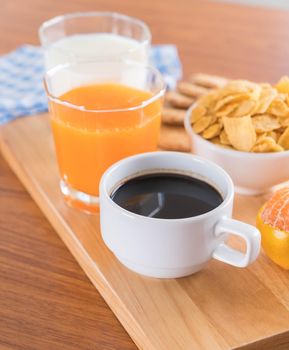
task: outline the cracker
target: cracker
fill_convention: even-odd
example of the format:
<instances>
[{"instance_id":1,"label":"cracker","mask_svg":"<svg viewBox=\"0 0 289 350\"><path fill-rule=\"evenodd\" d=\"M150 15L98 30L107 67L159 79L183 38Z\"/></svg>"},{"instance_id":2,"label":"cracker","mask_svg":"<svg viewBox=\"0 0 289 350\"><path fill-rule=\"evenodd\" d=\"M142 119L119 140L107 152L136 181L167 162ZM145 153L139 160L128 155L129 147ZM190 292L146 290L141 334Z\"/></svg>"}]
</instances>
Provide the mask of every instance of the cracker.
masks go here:
<instances>
[{"instance_id":1,"label":"cracker","mask_svg":"<svg viewBox=\"0 0 289 350\"><path fill-rule=\"evenodd\" d=\"M180 93L193 98L197 98L203 95L208 93L210 90L210 89L203 87L197 85L189 82L181 81L180 81L177 86L177 89Z\"/></svg>"},{"instance_id":2,"label":"cracker","mask_svg":"<svg viewBox=\"0 0 289 350\"><path fill-rule=\"evenodd\" d=\"M161 149L174 151L189 152L191 150L189 137L183 127L177 127L166 125L162 125L161 129L159 142L159 146Z\"/></svg>"},{"instance_id":3,"label":"cracker","mask_svg":"<svg viewBox=\"0 0 289 350\"><path fill-rule=\"evenodd\" d=\"M194 74L190 77L190 81L194 83L195 84L208 88L219 88L225 86L228 82L229 80L223 77L201 73L196 73L198 74Z\"/></svg>"},{"instance_id":4,"label":"cracker","mask_svg":"<svg viewBox=\"0 0 289 350\"><path fill-rule=\"evenodd\" d=\"M186 116L186 112L185 110L175 109L177 108L164 107L162 113L162 122L166 124L175 125L180 125L180 126L184 124L185 114Z\"/></svg>"},{"instance_id":5,"label":"cracker","mask_svg":"<svg viewBox=\"0 0 289 350\"><path fill-rule=\"evenodd\" d=\"M175 107L183 109L187 109L194 101L194 99L190 97L186 96L174 91L170 91L166 93L166 101L170 103L173 107Z\"/></svg>"}]
</instances>

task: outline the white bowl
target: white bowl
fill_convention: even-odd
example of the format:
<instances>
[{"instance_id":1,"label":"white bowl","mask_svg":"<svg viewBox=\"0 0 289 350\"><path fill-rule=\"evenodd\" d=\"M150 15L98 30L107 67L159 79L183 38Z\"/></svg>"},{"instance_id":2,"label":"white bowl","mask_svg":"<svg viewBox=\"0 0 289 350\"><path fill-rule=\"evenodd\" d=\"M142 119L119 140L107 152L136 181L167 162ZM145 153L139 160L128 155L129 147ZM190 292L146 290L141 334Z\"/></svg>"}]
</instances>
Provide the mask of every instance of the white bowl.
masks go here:
<instances>
[{"instance_id":1,"label":"white bowl","mask_svg":"<svg viewBox=\"0 0 289 350\"><path fill-rule=\"evenodd\" d=\"M206 140L195 133L192 129L190 120L192 111L196 104L194 104L188 109L185 120L185 128L190 137L192 152L193 153L208 159L216 163L229 173L234 183L236 192L247 195L255 195L265 193L271 190L274 186L289 180L289 151L266 153L255 153L243 152L235 150L226 149L211 142Z\"/></svg>"}]
</instances>

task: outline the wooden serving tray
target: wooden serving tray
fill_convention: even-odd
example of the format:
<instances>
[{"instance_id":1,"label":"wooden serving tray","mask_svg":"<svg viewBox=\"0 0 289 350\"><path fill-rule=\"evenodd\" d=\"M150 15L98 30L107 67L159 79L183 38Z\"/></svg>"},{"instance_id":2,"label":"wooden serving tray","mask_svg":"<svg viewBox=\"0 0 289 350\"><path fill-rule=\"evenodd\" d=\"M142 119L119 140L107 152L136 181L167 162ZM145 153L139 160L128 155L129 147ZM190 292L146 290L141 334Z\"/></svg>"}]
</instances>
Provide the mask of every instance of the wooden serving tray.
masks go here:
<instances>
[{"instance_id":1,"label":"wooden serving tray","mask_svg":"<svg viewBox=\"0 0 289 350\"><path fill-rule=\"evenodd\" d=\"M208 350L241 349L289 349L289 273L272 264L262 253L255 263L246 269L240 269L229 266L217 261L211 261L203 271L186 278L170 280L161 280L143 277L132 272L123 267L106 247L101 239L98 216L88 216L66 206L61 196L58 185L59 179L47 115L41 115L19 119L1 127L0 145L5 158L23 183L92 282L99 291L140 349L149 350ZM257 210L266 198L262 197L246 197L236 196L234 217L254 225Z\"/></svg>"}]
</instances>

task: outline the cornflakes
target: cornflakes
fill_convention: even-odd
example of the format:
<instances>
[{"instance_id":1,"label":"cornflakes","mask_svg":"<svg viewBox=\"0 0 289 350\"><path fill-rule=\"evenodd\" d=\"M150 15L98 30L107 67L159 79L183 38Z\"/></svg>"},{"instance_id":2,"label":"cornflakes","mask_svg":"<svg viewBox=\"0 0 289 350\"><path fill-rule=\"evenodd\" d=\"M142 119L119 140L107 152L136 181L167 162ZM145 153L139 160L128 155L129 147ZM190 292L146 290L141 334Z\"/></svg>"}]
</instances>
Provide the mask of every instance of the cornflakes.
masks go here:
<instances>
[{"instance_id":1,"label":"cornflakes","mask_svg":"<svg viewBox=\"0 0 289 350\"><path fill-rule=\"evenodd\" d=\"M205 95L201 96L197 102L197 106L192 110L191 121L193 125L193 130L204 138L223 147L248 152L277 152L289 150L289 77L282 77L275 87L267 83L263 83L259 84L244 80L231 80Z\"/></svg>"},{"instance_id":2,"label":"cornflakes","mask_svg":"<svg viewBox=\"0 0 289 350\"><path fill-rule=\"evenodd\" d=\"M249 152L254 145L256 141L256 133L250 116L245 116L241 118L237 118L223 117L224 127L225 131L232 146L237 150Z\"/></svg>"}]
</instances>

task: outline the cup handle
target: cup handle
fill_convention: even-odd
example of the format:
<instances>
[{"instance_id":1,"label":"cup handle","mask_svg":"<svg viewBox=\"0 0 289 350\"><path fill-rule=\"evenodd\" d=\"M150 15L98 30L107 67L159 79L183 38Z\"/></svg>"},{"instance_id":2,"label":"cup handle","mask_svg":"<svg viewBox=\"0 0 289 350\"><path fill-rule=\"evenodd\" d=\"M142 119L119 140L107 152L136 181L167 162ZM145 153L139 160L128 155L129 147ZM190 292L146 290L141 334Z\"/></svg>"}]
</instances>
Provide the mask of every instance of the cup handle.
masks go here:
<instances>
[{"instance_id":1,"label":"cup handle","mask_svg":"<svg viewBox=\"0 0 289 350\"><path fill-rule=\"evenodd\" d=\"M252 226L248 224L232 219L224 217L219 221L215 227L215 234L217 237L225 233L230 233L237 236L241 237L245 240L246 244L246 252L244 253L230 247L223 242L219 244L213 253L213 258L214 258L228 264L238 267L245 267L254 262L258 255L260 250L261 238L259 230Z\"/></svg>"}]
</instances>

